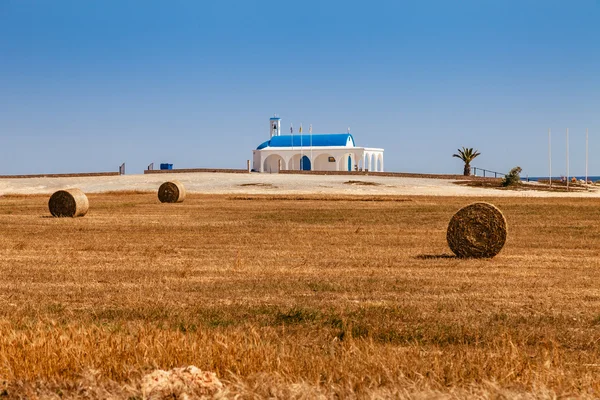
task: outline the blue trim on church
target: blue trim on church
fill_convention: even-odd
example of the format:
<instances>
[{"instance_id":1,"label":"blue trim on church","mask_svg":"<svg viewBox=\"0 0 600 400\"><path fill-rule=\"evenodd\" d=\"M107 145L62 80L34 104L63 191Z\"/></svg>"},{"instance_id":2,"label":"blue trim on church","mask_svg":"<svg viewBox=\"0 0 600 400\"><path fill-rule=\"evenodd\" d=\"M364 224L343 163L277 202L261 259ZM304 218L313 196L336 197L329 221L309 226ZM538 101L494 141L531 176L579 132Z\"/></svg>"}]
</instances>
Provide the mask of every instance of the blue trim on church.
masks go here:
<instances>
[{"instance_id":1,"label":"blue trim on church","mask_svg":"<svg viewBox=\"0 0 600 400\"><path fill-rule=\"evenodd\" d=\"M350 138L352 147L355 147L355 143L351 134L344 133L346 134L337 134L291 135L292 134L271 137L271 140L265 142L258 146L257 151L268 147L310 147L308 146L318 147L341 146L346 147Z\"/></svg>"}]
</instances>

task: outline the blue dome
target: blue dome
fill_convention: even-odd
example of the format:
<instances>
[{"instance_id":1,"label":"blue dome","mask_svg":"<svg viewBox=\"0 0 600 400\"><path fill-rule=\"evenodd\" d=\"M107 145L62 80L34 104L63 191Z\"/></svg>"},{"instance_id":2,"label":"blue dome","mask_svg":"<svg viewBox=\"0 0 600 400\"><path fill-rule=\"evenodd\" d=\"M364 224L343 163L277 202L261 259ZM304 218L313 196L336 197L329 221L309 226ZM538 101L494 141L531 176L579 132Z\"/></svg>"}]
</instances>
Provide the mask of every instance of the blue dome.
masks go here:
<instances>
[{"instance_id":1,"label":"blue dome","mask_svg":"<svg viewBox=\"0 0 600 400\"><path fill-rule=\"evenodd\" d=\"M342 134L335 134L295 135L274 136L270 140L263 143L258 146L257 151L268 147L300 147L301 145L307 147L311 146L316 147L338 146L347 147L355 147L355 143L351 134L346 133Z\"/></svg>"}]
</instances>

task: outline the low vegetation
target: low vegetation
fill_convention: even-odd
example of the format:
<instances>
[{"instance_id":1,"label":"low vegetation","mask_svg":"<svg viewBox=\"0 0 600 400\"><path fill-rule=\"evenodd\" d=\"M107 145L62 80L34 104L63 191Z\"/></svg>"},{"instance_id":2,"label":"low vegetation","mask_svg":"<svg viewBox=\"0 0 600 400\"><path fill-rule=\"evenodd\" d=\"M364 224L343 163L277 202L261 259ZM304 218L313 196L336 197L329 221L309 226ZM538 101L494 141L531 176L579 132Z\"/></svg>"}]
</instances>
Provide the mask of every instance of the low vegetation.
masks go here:
<instances>
[{"instance_id":1,"label":"low vegetation","mask_svg":"<svg viewBox=\"0 0 600 400\"><path fill-rule=\"evenodd\" d=\"M506 216L510 233L504 248L493 260L467 260L455 258L446 245L446 229L452 214L475 199L426 197L319 198L308 196L187 196L185 203L164 205L152 194L89 195L90 212L78 220L49 218L46 196L7 196L0 199L0 397L57 398L141 398L141 377L157 368L168 369L192 365L216 373L226 387L225 397L256 398L374 397L405 398L426 397L463 398L566 397L599 398L600 306L597 278L600 261L600 209L594 199L489 198Z\"/></svg>"},{"instance_id":2,"label":"low vegetation","mask_svg":"<svg viewBox=\"0 0 600 400\"><path fill-rule=\"evenodd\" d=\"M366 186L381 186L381 184L376 182L370 181L350 180L343 183L346 184L351 185Z\"/></svg>"},{"instance_id":3,"label":"low vegetation","mask_svg":"<svg viewBox=\"0 0 600 400\"><path fill-rule=\"evenodd\" d=\"M510 170L508 174L505 175L501 182L502 186L505 187L519 185L521 182L520 174L522 171L521 167L517 166Z\"/></svg>"}]
</instances>

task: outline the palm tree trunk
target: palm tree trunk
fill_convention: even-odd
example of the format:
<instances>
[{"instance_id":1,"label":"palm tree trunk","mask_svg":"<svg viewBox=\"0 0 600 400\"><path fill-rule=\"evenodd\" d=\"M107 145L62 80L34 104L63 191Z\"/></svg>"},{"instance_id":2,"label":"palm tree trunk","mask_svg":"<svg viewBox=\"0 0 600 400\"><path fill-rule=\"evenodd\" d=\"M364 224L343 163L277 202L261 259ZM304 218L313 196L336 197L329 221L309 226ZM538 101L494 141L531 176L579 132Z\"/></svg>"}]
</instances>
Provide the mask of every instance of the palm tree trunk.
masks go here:
<instances>
[{"instance_id":1,"label":"palm tree trunk","mask_svg":"<svg viewBox=\"0 0 600 400\"><path fill-rule=\"evenodd\" d=\"M464 170L463 174L465 175L463 176L470 176L471 174L471 168L469 163L465 163Z\"/></svg>"}]
</instances>

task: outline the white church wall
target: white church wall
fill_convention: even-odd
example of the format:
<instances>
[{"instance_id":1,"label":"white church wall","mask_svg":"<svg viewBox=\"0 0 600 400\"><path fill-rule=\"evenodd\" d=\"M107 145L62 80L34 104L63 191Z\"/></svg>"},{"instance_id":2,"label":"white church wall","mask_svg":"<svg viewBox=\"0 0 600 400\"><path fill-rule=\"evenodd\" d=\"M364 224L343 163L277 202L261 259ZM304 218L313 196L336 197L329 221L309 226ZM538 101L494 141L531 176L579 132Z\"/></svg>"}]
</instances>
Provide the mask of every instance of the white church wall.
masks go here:
<instances>
[{"instance_id":1,"label":"white church wall","mask_svg":"<svg viewBox=\"0 0 600 400\"><path fill-rule=\"evenodd\" d=\"M354 152L350 153L346 153L339 157L338 163L339 165L339 171L343 171L346 172L350 171L354 171L357 163L356 158L356 156ZM350 164L351 166L349 170L348 166L348 158L350 158Z\"/></svg>"},{"instance_id":2,"label":"white church wall","mask_svg":"<svg viewBox=\"0 0 600 400\"><path fill-rule=\"evenodd\" d=\"M302 167L306 170L314 170L314 166L311 157L310 152L296 153L289 156L288 157L287 169L292 170L300 170L301 168L301 159L304 159L304 163L305 163Z\"/></svg>"},{"instance_id":3,"label":"white church wall","mask_svg":"<svg viewBox=\"0 0 600 400\"><path fill-rule=\"evenodd\" d=\"M277 154L272 154L265 158L263 165L263 172L272 173L276 173L280 171L280 165L282 170L286 170L286 164L284 158Z\"/></svg>"},{"instance_id":4,"label":"white church wall","mask_svg":"<svg viewBox=\"0 0 600 400\"><path fill-rule=\"evenodd\" d=\"M294 149L288 148L271 148L260 150L255 150L253 154L254 158L253 168L257 171L266 172L279 172L279 161L281 160L281 169L286 170L300 170L300 160L301 156L307 157L310 164L310 170L315 171L348 171L348 156L352 157L351 164L351 171L354 171L357 164L361 170L367 169L374 172L383 172L383 150L372 148L324 147L311 149L305 147L301 153L298 148ZM328 157L332 157L336 160L332 163Z\"/></svg>"},{"instance_id":5,"label":"white church wall","mask_svg":"<svg viewBox=\"0 0 600 400\"><path fill-rule=\"evenodd\" d=\"M255 171L261 171L261 161L262 163L261 151L257 150L254 150L253 153L253 160L252 169Z\"/></svg>"},{"instance_id":6,"label":"white church wall","mask_svg":"<svg viewBox=\"0 0 600 400\"><path fill-rule=\"evenodd\" d=\"M314 170L319 171L337 171L337 158L331 153L323 153L315 157L314 166ZM330 161L331 158L335 161Z\"/></svg>"},{"instance_id":7,"label":"white church wall","mask_svg":"<svg viewBox=\"0 0 600 400\"><path fill-rule=\"evenodd\" d=\"M273 147L268 146L260 150L253 150L253 170L263 172L279 172L280 168L284 170L298 170L302 168L301 158L305 157L305 170L322 171L355 171L358 166L358 170L383 171L383 149L375 148L356 147L352 136L348 135L345 146L340 143L335 146L309 146ZM270 119L270 137L281 136L281 118L276 115ZM350 168L348 161L350 156Z\"/></svg>"},{"instance_id":8,"label":"white church wall","mask_svg":"<svg viewBox=\"0 0 600 400\"><path fill-rule=\"evenodd\" d=\"M289 170L299 170L300 168L300 163L301 155L299 154L295 154L290 157L289 156L287 168Z\"/></svg>"},{"instance_id":9,"label":"white church wall","mask_svg":"<svg viewBox=\"0 0 600 400\"><path fill-rule=\"evenodd\" d=\"M382 154L378 154L377 157L377 171L379 172L383 172L383 156Z\"/></svg>"}]
</instances>

